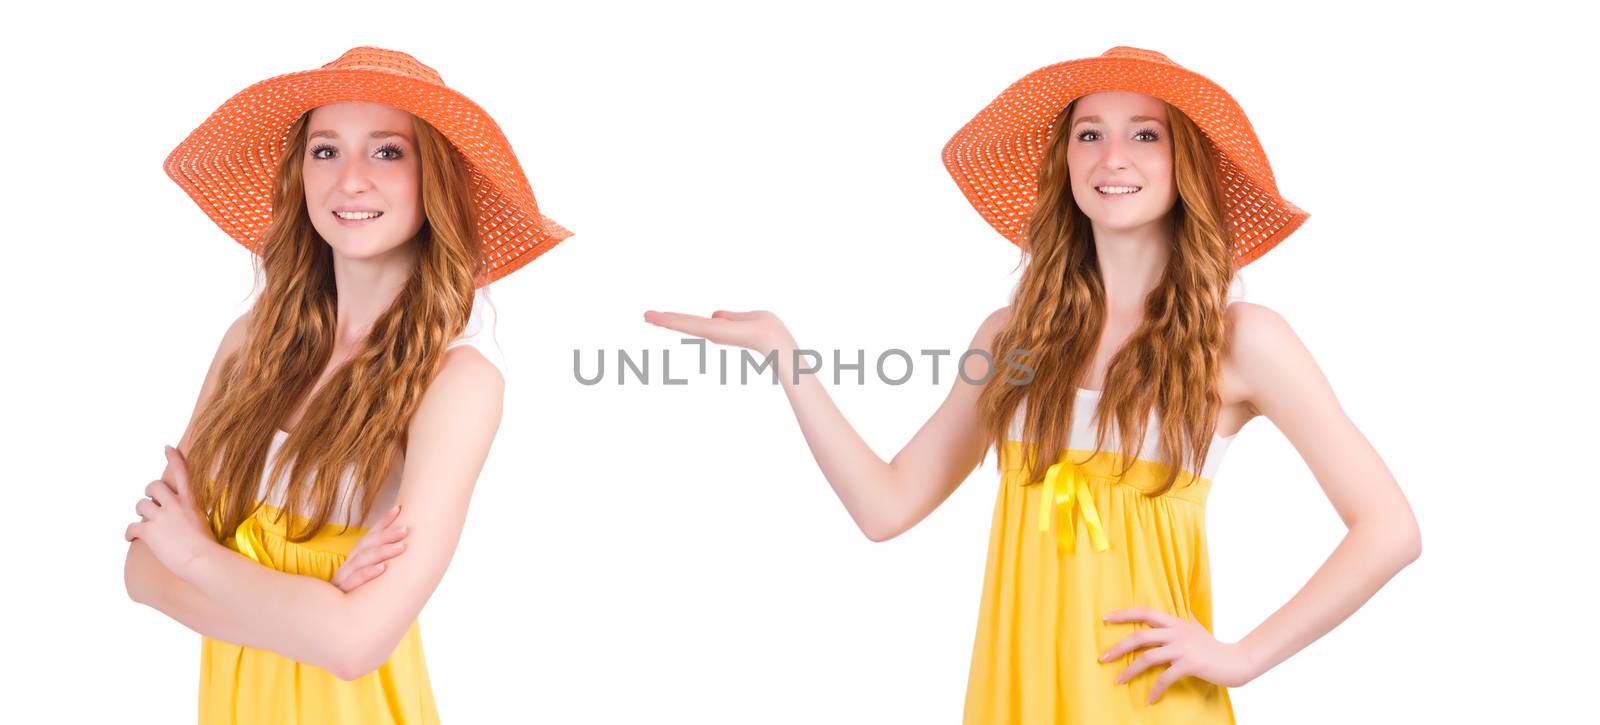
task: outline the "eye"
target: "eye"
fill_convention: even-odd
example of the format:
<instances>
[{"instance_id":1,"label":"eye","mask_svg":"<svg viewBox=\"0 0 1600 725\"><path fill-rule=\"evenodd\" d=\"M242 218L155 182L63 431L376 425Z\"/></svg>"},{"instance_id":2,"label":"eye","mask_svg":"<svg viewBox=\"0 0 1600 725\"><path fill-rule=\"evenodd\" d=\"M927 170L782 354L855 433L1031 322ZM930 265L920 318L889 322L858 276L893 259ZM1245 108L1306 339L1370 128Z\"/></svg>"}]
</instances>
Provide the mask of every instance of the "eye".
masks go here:
<instances>
[{"instance_id":1,"label":"eye","mask_svg":"<svg viewBox=\"0 0 1600 725\"><path fill-rule=\"evenodd\" d=\"M1157 141L1160 137L1156 130L1147 128L1139 131L1135 133L1135 138L1146 136L1150 137L1148 141ZM1076 137L1078 141L1090 141L1095 139L1086 138L1086 136L1093 135L1098 137L1099 132L1095 130L1086 130L1078 133Z\"/></svg>"},{"instance_id":2,"label":"eye","mask_svg":"<svg viewBox=\"0 0 1600 725\"><path fill-rule=\"evenodd\" d=\"M397 145L391 142L379 147L375 153L388 155L380 157L386 160L396 160L404 156L403 150ZM311 148L309 152L312 158L324 160L333 158L336 148L326 144L320 144ZM331 155L319 155L325 150Z\"/></svg>"}]
</instances>

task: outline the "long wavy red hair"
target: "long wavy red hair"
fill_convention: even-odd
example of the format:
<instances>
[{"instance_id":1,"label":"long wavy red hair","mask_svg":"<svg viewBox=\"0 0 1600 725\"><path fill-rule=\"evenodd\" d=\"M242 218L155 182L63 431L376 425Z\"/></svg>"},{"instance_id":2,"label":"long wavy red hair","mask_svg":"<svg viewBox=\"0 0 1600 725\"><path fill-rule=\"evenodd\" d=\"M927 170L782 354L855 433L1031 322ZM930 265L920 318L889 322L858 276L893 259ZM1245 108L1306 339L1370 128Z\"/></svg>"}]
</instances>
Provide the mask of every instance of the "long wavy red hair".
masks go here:
<instances>
[{"instance_id":1,"label":"long wavy red hair","mask_svg":"<svg viewBox=\"0 0 1600 725\"><path fill-rule=\"evenodd\" d=\"M1173 247L1161 280L1145 299L1143 322L1110 361L1094 417L1097 452L1104 447L1110 427L1115 425L1126 471L1142 448L1151 410L1158 411L1161 458L1170 470L1164 484L1150 495L1165 493L1175 484L1182 468L1202 472L1221 408L1220 376L1225 336L1224 324L1229 288L1236 271L1215 149L1191 119L1169 104L1167 108L1173 148L1173 173L1178 199L1168 217ZM989 445L1006 439L1016 408L1028 399L1022 437L1036 446L1037 455L1031 464L1031 479L1037 479L1065 453L1077 390L1085 381L1103 329L1106 303L1090 221L1073 199L1066 165L1073 101L1055 119L1039 169L1038 198L1030 217L1023 254L1026 267L1012 300L1010 319L994 338L994 351L1023 350L1034 377L1030 382L1015 385L1016 371L991 376L980 396L979 415Z\"/></svg>"},{"instance_id":2,"label":"long wavy red hair","mask_svg":"<svg viewBox=\"0 0 1600 725\"><path fill-rule=\"evenodd\" d=\"M425 223L409 244L417 245L417 263L405 286L374 324L360 351L339 367L313 397L276 456L269 481L277 481L289 470L283 505L298 525L288 526L290 541L306 542L342 508L347 525L365 519L398 454L403 456L409 421L441 365L446 345L465 330L479 281L487 278L465 159L435 127L413 115ZM214 537L224 541L257 506L257 495L272 439L316 382L332 358L337 307L331 247L316 233L306 208L302 175L309 110L291 126L272 192L273 219L254 249L257 280L265 280L249 314L247 341L223 362L216 391L200 410L187 458L191 486L198 505L210 514ZM339 478L353 468L350 495L338 502ZM357 492L363 502L358 516L351 508Z\"/></svg>"}]
</instances>

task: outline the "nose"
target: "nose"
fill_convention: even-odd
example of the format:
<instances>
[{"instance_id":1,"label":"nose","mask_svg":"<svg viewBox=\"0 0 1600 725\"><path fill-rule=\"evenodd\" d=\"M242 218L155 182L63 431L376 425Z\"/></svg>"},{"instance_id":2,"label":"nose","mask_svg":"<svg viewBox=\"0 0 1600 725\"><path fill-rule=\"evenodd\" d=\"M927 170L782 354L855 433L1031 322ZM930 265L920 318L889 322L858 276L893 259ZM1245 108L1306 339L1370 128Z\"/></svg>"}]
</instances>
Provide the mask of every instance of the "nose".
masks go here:
<instances>
[{"instance_id":1,"label":"nose","mask_svg":"<svg viewBox=\"0 0 1600 725\"><path fill-rule=\"evenodd\" d=\"M368 161L364 158L354 154L349 157L349 161L341 166L338 179L338 184L342 192L353 195L368 191L372 186Z\"/></svg>"},{"instance_id":2,"label":"nose","mask_svg":"<svg viewBox=\"0 0 1600 725\"><path fill-rule=\"evenodd\" d=\"M1101 162L1103 169L1118 170L1127 168L1129 164L1128 157L1128 142L1124 139L1109 137L1103 147L1105 150Z\"/></svg>"}]
</instances>

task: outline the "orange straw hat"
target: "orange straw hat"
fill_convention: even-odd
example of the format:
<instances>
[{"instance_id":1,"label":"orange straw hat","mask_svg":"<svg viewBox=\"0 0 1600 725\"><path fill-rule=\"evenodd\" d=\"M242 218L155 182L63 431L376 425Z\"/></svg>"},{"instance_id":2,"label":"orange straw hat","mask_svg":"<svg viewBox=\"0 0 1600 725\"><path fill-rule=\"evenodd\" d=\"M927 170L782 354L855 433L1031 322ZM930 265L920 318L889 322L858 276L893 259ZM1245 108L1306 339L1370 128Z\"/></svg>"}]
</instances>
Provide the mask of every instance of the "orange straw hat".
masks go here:
<instances>
[{"instance_id":1,"label":"orange straw hat","mask_svg":"<svg viewBox=\"0 0 1600 725\"><path fill-rule=\"evenodd\" d=\"M945 166L971 204L990 225L1014 243L1025 247L1027 222L1038 193L1038 169L1054 120L1070 101L1102 90L1135 92L1159 98L1180 110L1197 124L1216 149L1237 265L1241 268L1264 254L1300 226L1310 215L1280 196L1268 160L1243 110L1227 92L1209 79L1182 67L1158 52L1118 45L1098 57L1073 60L1041 68L1015 82L957 132L944 147L942 155Z\"/></svg>"},{"instance_id":2,"label":"orange straw hat","mask_svg":"<svg viewBox=\"0 0 1600 725\"><path fill-rule=\"evenodd\" d=\"M441 132L467 160L488 275L478 286L507 276L573 234L540 212L528 181L501 129L479 105L444 84L438 72L405 53L373 47L357 47L318 69L277 76L252 85L226 101L172 151L164 163L165 172L232 238L251 250L272 219L271 196L277 164L288 144L287 130L298 117L316 107L337 102L360 101L384 104L417 115Z\"/></svg>"}]
</instances>

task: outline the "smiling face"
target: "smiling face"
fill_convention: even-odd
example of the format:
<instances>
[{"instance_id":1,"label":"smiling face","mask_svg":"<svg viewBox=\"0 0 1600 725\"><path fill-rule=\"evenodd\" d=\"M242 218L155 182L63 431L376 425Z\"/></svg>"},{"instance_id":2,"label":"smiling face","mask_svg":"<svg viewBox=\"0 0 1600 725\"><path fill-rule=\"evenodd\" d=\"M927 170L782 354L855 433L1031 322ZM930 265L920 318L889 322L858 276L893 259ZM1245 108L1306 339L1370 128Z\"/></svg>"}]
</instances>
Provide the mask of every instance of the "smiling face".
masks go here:
<instances>
[{"instance_id":1,"label":"smiling face","mask_svg":"<svg viewBox=\"0 0 1600 725\"><path fill-rule=\"evenodd\" d=\"M1177 199L1173 177L1173 150L1165 102L1158 99L1133 92L1103 92L1086 95L1076 101L1070 121L1067 162L1073 199L1099 231L1131 231L1163 220Z\"/></svg>"},{"instance_id":2,"label":"smiling face","mask_svg":"<svg viewBox=\"0 0 1600 725\"><path fill-rule=\"evenodd\" d=\"M332 247L336 255L351 260L376 260L396 251L416 235L425 221L421 201L420 166L410 113L386 105L361 102L342 102L314 108L307 124L306 154L302 162L306 209L318 234Z\"/></svg>"}]
</instances>

